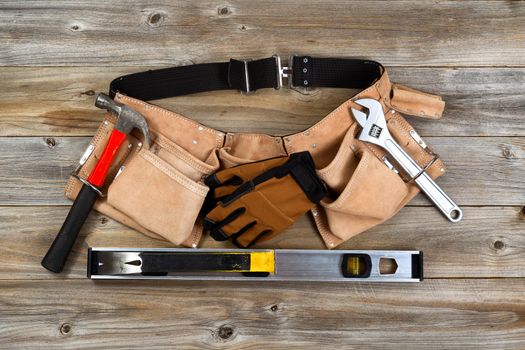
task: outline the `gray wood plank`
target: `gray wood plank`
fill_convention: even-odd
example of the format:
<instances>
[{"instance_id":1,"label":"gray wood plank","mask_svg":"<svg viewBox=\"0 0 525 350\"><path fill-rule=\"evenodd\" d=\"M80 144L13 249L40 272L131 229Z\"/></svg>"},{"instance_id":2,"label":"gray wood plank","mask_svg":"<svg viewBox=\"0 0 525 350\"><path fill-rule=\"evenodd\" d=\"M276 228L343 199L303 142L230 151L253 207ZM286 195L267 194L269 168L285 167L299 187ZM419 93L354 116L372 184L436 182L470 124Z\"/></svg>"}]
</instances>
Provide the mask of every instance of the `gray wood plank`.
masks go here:
<instances>
[{"instance_id":1,"label":"gray wood plank","mask_svg":"<svg viewBox=\"0 0 525 350\"><path fill-rule=\"evenodd\" d=\"M525 345L525 305L523 301L524 279L478 280L428 280L421 284L310 284L204 283L94 282L87 280L63 281L20 281L4 282L0 292L0 343L9 348L79 348L94 349L141 348L156 349L175 348L282 349L284 343L287 347L314 349L368 348L375 349L522 349Z\"/></svg>"},{"instance_id":2,"label":"gray wood plank","mask_svg":"<svg viewBox=\"0 0 525 350\"><path fill-rule=\"evenodd\" d=\"M422 208L410 207L404 209L390 220L368 231L354 237L339 247L343 249L392 249L420 250L424 252L426 278L480 278L525 277L525 237L522 233L525 217L520 207L465 207L465 217L460 224L450 224L433 208ZM173 247L170 243L149 238L97 213L92 214L86 224L66 266L65 273L58 275L50 273L39 265L67 214L69 207L0 207L0 280L49 279L60 279L83 278L86 272L87 247ZM275 239L258 244L257 248L325 249L310 217L305 216ZM206 236L201 243L201 247L234 248L229 242L217 242Z\"/></svg>"},{"instance_id":3,"label":"gray wood plank","mask_svg":"<svg viewBox=\"0 0 525 350\"><path fill-rule=\"evenodd\" d=\"M355 1L351 3L339 0L325 1L318 0L300 4L291 4L286 2L233 0L223 3L212 1L156 1L155 5L143 0L134 2L80 1L3 1L0 7L0 34L5 44L0 47L0 65L8 66L19 65L44 66L89 65L111 66L142 65L145 60L156 65L171 65L175 63L204 62L214 59L227 59L231 56L244 57L268 56L274 53L307 53L313 55L327 55L370 57L390 65L426 66L431 65L471 66L506 65L523 65L525 56L524 23L525 8L516 1L447 1L438 3L431 1Z\"/></svg>"},{"instance_id":4,"label":"gray wood plank","mask_svg":"<svg viewBox=\"0 0 525 350\"><path fill-rule=\"evenodd\" d=\"M522 206L525 202L523 169L525 165L525 137L429 137L425 140L441 155L448 167L448 172L437 181L447 193L461 205L509 205ZM0 201L0 205L47 205L70 204L63 196L63 188L70 173L74 168L90 139L86 137L5 137L0 139ZM426 199L419 195L411 204L416 205L431 205Z\"/></svg>"},{"instance_id":5,"label":"gray wood plank","mask_svg":"<svg viewBox=\"0 0 525 350\"><path fill-rule=\"evenodd\" d=\"M68 136L93 135L101 117L101 112L93 106L96 92L106 91L110 81L117 76L148 69L154 67L133 67L112 69L89 67L42 67L38 68L2 67L0 72L3 82L0 97L0 136ZM427 136L525 136L525 125L521 121L525 98L525 68L419 68L395 67L389 71L392 80L417 89L442 95L447 104L442 120L434 121L408 118L420 134ZM309 91L305 94L285 89L278 91L266 89L251 95L242 95L236 92L213 92L156 101L162 107L176 111L207 125L229 131L249 131L283 135L300 131L312 125L353 95L356 91L341 89L318 89Z\"/></svg>"}]
</instances>

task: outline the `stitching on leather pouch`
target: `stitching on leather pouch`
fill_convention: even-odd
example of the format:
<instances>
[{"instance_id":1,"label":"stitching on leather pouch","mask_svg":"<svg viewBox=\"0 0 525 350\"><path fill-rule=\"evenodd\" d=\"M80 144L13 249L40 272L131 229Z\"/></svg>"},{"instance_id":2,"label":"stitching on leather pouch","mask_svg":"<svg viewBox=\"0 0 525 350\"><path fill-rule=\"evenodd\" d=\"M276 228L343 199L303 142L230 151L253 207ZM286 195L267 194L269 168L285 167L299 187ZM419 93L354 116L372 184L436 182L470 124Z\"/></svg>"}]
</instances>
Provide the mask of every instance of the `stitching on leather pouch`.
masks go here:
<instances>
[{"instance_id":1,"label":"stitching on leather pouch","mask_svg":"<svg viewBox=\"0 0 525 350\"><path fill-rule=\"evenodd\" d=\"M407 107L408 108L403 108L396 104L392 102L391 101L391 106L397 111L403 113L413 116L418 116L430 118L434 118L435 116L433 115L424 113L424 111L421 111L417 112L413 111Z\"/></svg>"},{"instance_id":2,"label":"stitching on leather pouch","mask_svg":"<svg viewBox=\"0 0 525 350\"><path fill-rule=\"evenodd\" d=\"M375 83L364 90L363 90L343 103L333 111L317 123L311 127L299 133L288 136L293 138L294 136L299 135L307 131L311 132L316 130L335 117L336 114L345 108L348 109L348 105L358 99L363 95L366 94L375 88L376 88L376 83ZM350 122L350 127L355 121L351 114L349 113L351 124ZM383 76L377 80L380 81ZM379 90L377 91L380 96Z\"/></svg>"},{"instance_id":3,"label":"stitching on leather pouch","mask_svg":"<svg viewBox=\"0 0 525 350\"><path fill-rule=\"evenodd\" d=\"M232 137L236 136L240 138L251 138L270 139L275 140L278 136L264 134L252 133L231 133L229 134L233 136Z\"/></svg>"},{"instance_id":4,"label":"stitching on leather pouch","mask_svg":"<svg viewBox=\"0 0 525 350\"><path fill-rule=\"evenodd\" d=\"M155 142L163 148L166 149L179 158L194 168L194 169L206 174L210 174L214 170L212 166L207 164L206 165L198 163L198 161L194 159L191 155L184 153L184 151L179 149L175 146L169 143L160 135ZM208 165L208 167L205 166Z\"/></svg>"},{"instance_id":5,"label":"stitching on leather pouch","mask_svg":"<svg viewBox=\"0 0 525 350\"><path fill-rule=\"evenodd\" d=\"M347 158L348 154L352 151L351 148L353 144L352 140L348 141L346 139L351 137L347 134L351 132L354 133L356 129L351 126L347 131L347 133L344 137L340 147L340 151L337 152L334 158L327 166L322 169L317 170L318 174L322 176L326 176L330 174L335 171L341 163ZM346 141L348 144L344 145ZM354 139L355 141L355 136Z\"/></svg>"},{"instance_id":6,"label":"stitching on leather pouch","mask_svg":"<svg viewBox=\"0 0 525 350\"><path fill-rule=\"evenodd\" d=\"M66 198L71 199L72 197L71 195L73 184L77 182L81 182L75 178L71 176L70 176L66 185L65 190L65 194ZM68 194L69 192L69 196Z\"/></svg>"},{"instance_id":7,"label":"stitching on leather pouch","mask_svg":"<svg viewBox=\"0 0 525 350\"><path fill-rule=\"evenodd\" d=\"M118 100L124 99L130 102L138 103L144 107L147 105L150 109L156 110L166 116L175 118L193 125L204 128L202 130L216 135L217 131L214 129L210 128L195 121L191 119L174 112L161 108L155 105L150 104L140 100L132 98L126 95L118 94Z\"/></svg>"},{"instance_id":8,"label":"stitching on leather pouch","mask_svg":"<svg viewBox=\"0 0 525 350\"><path fill-rule=\"evenodd\" d=\"M194 226L191 233L191 237L192 245L193 245L197 246L201 237L202 237L203 229L203 225L196 222L194 225Z\"/></svg>"},{"instance_id":9,"label":"stitching on leather pouch","mask_svg":"<svg viewBox=\"0 0 525 350\"><path fill-rule=\"evenodd\" d=\"M208 192L208 188L204 186L200 187L197 183L187 179L169 169L166 165L162 163L163 161L153 157L150 153L143 152L138 153L142 156L142 158L154 165L166 175L176 181L183 186L195 193L201 196L205 196Z\"/></svg>"},{"instance_id":10,"label":"stitching on leather pouch","mask_svg":"<svg viewBox=\"0 0 525 350\"><path fill-rule=\"evenodd\" d=\"M351 145L346 145L342 151L336 155L336 156L333 160L329 165L322 169L318 170L318 174L321 176L325 177L331 174L337 170L338 169L339 169L340 164L344 162L344 159L346 159L351 150Z\"/></svg>"},{"instance_id":11,"label":"stitching on leather pouch","mask_svg":"<svg viewBox=\"0 0 525 350\"><path fill-rule=\"evenodd\" d=\"M405 133L405 137L409 140L407 141L411 143L415 143L413 139L410 135L411 126L404 120L401 117L398 113L395 113L393 118L396 120L396 124L400 126L400 128L396 128L402 132L404 131ZM425 163L425 156L427 155L426 151L422 148L416 143L417 147L418 145L418 153L416 157L416 161L421 167L421 163Z\"/></svg>"},{"instance_id":12,"label":"stitching on leather pouch","mask_svg":"<svg viewBox=\"0 0 525 350\"><path fill-rule=\"evenodd\" d=\"M330 247L336 246L330 235L333 235L325 226L321 219L319 211L322 209L316 206L315 209L317 211L317 215L312 214L313 217L315 222L316 222L316 226L324 241L329 244Z\"/></svg>"},{"instance_id":13,"label":"stitching on leather pouch","mask_svg":"<svg viewBox=\"0 0 525 350\"><path fill-rule=\"evenodd\" d=\"M224 147L220 149L219 150L220 161L225 162L225 161L235 166L243 164L246 164L254 161L254 160L235 156L230 153L231 147Z\"/></svg>"},{"instance_id":14,"label":"stitching on leather pouch","mask_svg":"<svg viewBox=\"0 0 525 350\"><path fill-rule=\"evenodd\" d=\"M335 209L339 209L342 207L342 203L352 194L354 189L353 187L355 182L361 179L364 173L363 169L369 164L370 158L365 156L363 152L360 164L359 164L350 180L343 191L335 201L331 203L323 205L326 208Z\"/></svg>"}]
</instances>

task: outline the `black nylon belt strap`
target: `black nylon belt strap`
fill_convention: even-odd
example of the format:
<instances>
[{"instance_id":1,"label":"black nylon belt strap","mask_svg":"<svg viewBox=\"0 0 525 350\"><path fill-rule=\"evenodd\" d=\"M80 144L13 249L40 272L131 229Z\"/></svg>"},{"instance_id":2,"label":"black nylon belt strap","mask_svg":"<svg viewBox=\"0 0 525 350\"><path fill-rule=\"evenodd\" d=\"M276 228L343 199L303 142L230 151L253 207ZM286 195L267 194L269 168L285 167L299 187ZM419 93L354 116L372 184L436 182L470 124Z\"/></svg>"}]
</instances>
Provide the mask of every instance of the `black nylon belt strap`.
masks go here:
<instances>
[{"instance_id":1,"label":"black nylon belt strap","mask_svg":"<svg viewBox=\"0 0 525 350\"><path fill-rule=\"evenodd\" d=\"M327 58L316 58L305 56L301 57L295 57L293 64L293 85L296 86L309 87L307 86L318 87L351 88L359 88L363 89L369 87L377 79L379 79L383 71L382 65L374 61L355 59Z\"/></svg>"},{"instance_id":2,"label":"black nylon belt strap","mask_svg":"<svg viewBox=\"0 0 525 350\"><path fill-rule=\"evenodd\" d=\"M257 60L238 60L232 59L228 62L198 64L153 70L122 76L117 78L111 82L109 94L113 99L117 92L146 101L208 91L233 89L245 92L251 92L263 88L280 88L282 79L280 60L275 56ZM297 87L366 88L379 79L384 69L378 62L367 60L335 58L315 58L308 56L291 56L291 67L282 67L287 69L286 74L291 73L291 87Z\"/></svg>"}]
</instances>

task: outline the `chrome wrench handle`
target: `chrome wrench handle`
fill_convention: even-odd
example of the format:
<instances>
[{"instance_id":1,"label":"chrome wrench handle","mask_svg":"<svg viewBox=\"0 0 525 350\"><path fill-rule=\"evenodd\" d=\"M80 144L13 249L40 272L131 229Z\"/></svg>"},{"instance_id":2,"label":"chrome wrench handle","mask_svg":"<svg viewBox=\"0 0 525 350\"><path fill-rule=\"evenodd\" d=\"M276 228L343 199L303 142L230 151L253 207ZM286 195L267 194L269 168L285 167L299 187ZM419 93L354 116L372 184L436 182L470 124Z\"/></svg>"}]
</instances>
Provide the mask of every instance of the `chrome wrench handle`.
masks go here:
<instances>
[{"instance_id":1,"label":"chrome wrench handle","mask_svg":"<svg viewBox=\"0 0 525 350\"><path fill-rule=\"evenodd\" d=\"M383 146L394 159L405 171L410 177L415 178L414 181L443 214L452 222L459 222L462 218L462 211L458 206L435 182L426 172L422 172L421 168L393 139L387 138L384 142Z\"/></svg>"}]
</instances>

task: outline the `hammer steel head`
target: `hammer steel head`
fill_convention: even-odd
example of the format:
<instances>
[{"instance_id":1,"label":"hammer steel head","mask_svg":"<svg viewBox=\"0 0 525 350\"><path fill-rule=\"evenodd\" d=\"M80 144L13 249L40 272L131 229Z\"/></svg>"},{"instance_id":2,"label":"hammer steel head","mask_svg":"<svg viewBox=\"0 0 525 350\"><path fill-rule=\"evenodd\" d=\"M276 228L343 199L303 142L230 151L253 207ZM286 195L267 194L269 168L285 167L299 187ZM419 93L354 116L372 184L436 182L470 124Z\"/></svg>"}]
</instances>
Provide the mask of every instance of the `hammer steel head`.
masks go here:
<instances>
[{"instance_id":1,"label":"hammer steel head","mask_svg":"<svg viewBox=\"0 0 525 350\"><path fill-rule=\"evenodd\" d=\"M107 110L116 114L118 119L114 128L128 135L134 128L140 129L145 138L146 147L150 148L151 140L148 125L143 115L131 108L121 103L116 102L107 95L100 92L96 99L95 104L96 107Z\"/></svg>"},{"instance_id":2,"label":"hammer steel head","mask_svg":"<svg viewBox=\"0 0 525 350\"><path fill-rule=\"evenodd\" d=\"M391 137L387 127L382 105L377 101L373 99L359 99L354 102L368 109L368 114L352 108L353 115L363 129L358 138L359 140L383 146L385 140Z\"/></svg>"}]
</instances>

